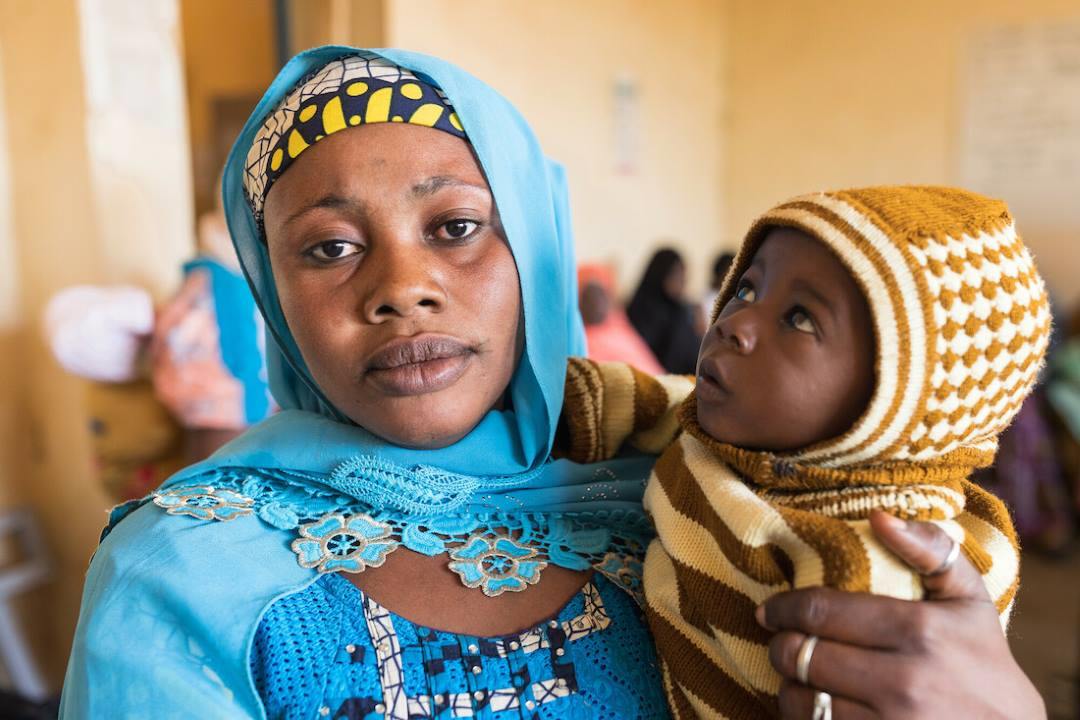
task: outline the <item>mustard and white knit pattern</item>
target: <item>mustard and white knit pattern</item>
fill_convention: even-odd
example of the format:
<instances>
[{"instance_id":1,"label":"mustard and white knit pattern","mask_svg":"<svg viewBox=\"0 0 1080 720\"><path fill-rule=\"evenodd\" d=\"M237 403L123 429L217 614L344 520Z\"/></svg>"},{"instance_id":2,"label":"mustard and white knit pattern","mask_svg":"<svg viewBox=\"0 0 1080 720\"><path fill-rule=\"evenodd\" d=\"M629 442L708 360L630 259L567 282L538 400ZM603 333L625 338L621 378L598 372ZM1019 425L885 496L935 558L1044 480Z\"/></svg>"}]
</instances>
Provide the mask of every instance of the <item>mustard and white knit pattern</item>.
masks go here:
<instances>
[{"instance_id":1,"label":"mustard and white knit pattern","mask_svg":"<svg viewBox=\"0 0 1080 720\"><path fill-rule=\"evenodd\" d=\"M921 579L875 541L866 517L876 507L906 518L934 521L959 542L982 576L1005 627L1018 584L1019 558L1015 533L1003 503L966 480L973 468L991 463L997 439L1033 386L1048 340L1050 322L1045 290L1003 204L964 191L939 188L877 188L800 197L776 207L753 225L717 302L717 314L733 293L737 282L770 228L789 225L816 237L836 252L868 297L877 337L876 389L864 416L843 436L785 456L736 448L709 437L696 421L696 399L691 395L677 412L681 431L658 461L644 499L658 535L650 546L643 571L646 608L661 660L671 708L675 718L756 718L775 713L780 679L767 661L768 634L753 621L755 606L786 589L821 585L910 599L922 597ZM671 417L616 409L628 398L644 399L660 392L661 381L601 365L589 372L590 382L568 383L566 418L588 446L575 451L601 457L643 436L661 442L659 424L650 436L646 417ZM571 387L585 387L594 399L586 402ZM607 387L633 378L633 389Z\"/></svg>"},{"instance_id":2,"label":"mustard and white knit pattern","mask_svg":"<svg viewBox=\"0 0 1080 720\"><path fill-rule=\"evenodd\" d=\"M785 226L800 230L826 243L852 272L867 297L874 320L878 357L876 391L864 417L844 436L807 449L793 459L826 467L895 460L941 461L959 450L963 463L988 464L996 448L996 438L1014 417L1040 368L1049 337L1050 316L1045 287L1004 203L959 189L932 187L882 187L807 195L787 201L761 216L750 229L716 305L723 308L770 227Z\"/></svg>"}]
</instances>

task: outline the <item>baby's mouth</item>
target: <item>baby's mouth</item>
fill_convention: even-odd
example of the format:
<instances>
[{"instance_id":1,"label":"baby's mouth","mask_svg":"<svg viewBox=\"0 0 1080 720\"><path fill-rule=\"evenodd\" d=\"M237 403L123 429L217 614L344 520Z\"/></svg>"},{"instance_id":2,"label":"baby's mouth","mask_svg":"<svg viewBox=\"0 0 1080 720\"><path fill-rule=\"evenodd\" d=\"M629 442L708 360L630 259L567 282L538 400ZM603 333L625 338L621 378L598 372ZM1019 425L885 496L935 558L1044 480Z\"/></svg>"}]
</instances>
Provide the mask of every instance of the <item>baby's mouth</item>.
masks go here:
<instances>
[{"instance_id":1,"label":"baby's mouth","mask_svg":"<svg viewBox=\"0 0 1080 720\"><path fill-rule=\"evenodd\" d=\"M368 359L362 379L373 384L383 393L393 396L409 396L435 392L449 387L463 375L475 355L474 349L460 340L448 335L426 334L394 339L378 348Z\"/></svg>"},{"instance_id":2,"label":"baby's mouth","mask_svg":"<svg viewBox=\"0 0 1080 720\"><path fill-rule=\"evenodd\" d=\"M726 399L732 395L730 387L719 364L713 358L704 358L700 363L698 372L697 393L699 398L707 402L716 402Z\"/></svg>"}]
</instances>

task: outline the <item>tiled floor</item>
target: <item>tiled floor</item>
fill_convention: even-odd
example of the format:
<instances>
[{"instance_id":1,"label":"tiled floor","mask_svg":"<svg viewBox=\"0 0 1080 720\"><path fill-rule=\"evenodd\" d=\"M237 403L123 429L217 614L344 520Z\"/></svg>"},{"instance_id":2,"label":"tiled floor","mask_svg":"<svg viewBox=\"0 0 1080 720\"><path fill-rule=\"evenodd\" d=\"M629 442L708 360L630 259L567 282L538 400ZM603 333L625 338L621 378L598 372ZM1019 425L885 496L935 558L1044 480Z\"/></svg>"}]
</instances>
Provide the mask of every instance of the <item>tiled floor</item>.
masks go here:
<instances>
[{"instance_id":1,"label":"tiled floor","mask_svg":"<svg viewBox=\"0 0 1080 720\"><path fill-rule=\"evenodd\" d=\"M1051 558L1035 554L1024 554L1021 574L1021 586L1009 633L1011 646L1017 659L1043 694L1051 720L1080 720L1080 544L1062 558Z\"/></svg>"}]
</instances>

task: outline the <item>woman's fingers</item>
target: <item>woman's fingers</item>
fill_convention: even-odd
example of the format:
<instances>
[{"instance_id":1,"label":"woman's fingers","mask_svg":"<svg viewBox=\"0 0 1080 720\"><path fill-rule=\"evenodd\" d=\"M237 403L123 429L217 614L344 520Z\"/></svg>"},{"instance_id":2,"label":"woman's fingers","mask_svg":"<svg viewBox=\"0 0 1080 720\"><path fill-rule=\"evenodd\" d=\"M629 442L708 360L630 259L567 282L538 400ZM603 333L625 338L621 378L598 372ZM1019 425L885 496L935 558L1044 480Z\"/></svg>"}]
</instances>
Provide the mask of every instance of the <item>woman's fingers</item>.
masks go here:
<instances>
[{"instance_id":1,"label":"woman's fingers","mask_svg":"<svg viewBox=\"0 0 1080 720\"><path fill-rule=\"evenodd\" d=\"M889 650L907 649L922 641L928 624L935 618L932 605L861 593L855 593L818 587L781 593L770 598L757 610L758 623L773 631L790 630L867 648L877 648Z\"/></svg>"},{"instance_id":2,"label":"woman's fingers","mask_svg":"<svg viewBox=\"0 0 1080 720\"><path fill-rule=\"evenodd\" d=\"M812 688L790 681L783 681L779 696L779 705L782 718L793 720L808 720L813 717L814 697L816 691ZM880 716L868 707L843 697L833 696L831 703L833 720L874 720Z\"/></svg>"},{"instance_id":3,"label":"woman's fingers","mask_svg":"<svg viewBox=\"0 0 1080 720\"><path fill-rule=\"evenodd\" d=\"M870 704L880 690L881 681L884 675L891 673L896 664L893 657L880 651L819 639L814 648L809 664L808 685L841 696ZM796 666L799 652L807 635L796 632L779 632L771 641L769 647L769 662L787 679L798 681Z\"/></svg>"},{"instance_id":4,"label":"woman's fingers","mask_svg":"<svg viewBox=\"0 0 1080 720\"><path fill-rule=\"evenodd\" d=\"M962 553L948 569L936 575L930 575L942 567L949 555L954 542L939 526L926 522L910 522L899 519L880 511L876 511L870 515L870 524L880 541L923 577L923 583L929 600L965 600L991 602L980 574Z\"/></svg>"}]
</instances>

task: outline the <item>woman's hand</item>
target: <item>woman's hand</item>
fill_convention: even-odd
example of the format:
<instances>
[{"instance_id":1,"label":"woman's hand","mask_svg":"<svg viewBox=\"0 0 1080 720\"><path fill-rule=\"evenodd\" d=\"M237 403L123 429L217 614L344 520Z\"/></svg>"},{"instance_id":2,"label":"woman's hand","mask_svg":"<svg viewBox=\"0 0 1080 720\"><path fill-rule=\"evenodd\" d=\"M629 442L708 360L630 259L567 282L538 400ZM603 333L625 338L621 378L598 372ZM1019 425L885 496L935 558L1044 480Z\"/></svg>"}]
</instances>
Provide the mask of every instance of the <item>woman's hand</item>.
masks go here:
<instances>
[{"instance_id":1,"label":"woman's hand","mask_svg":"<svg viewBox=\"0 0 1080 720\"><path fill-rule=\"evenodd\" d=\"M1043 700L1013 658L999 624L998 615L978 572L962 554L948 571L932 577L925 575L942 566L952 542L942 530L929 523L905 522L878 511L870 519L878 538L925 578L926 601L914 602L814 587L773 596L758 611L758 622L777 632L770 645L769 659L784 679L779 699L783 718L811 719L815 689L831 693L834 720L858 720L864 718L1046 718ZM819 637L809 668L809 687L797 682L796 659L802 641L808 633Z\"/></svg>"}]
</instances>

